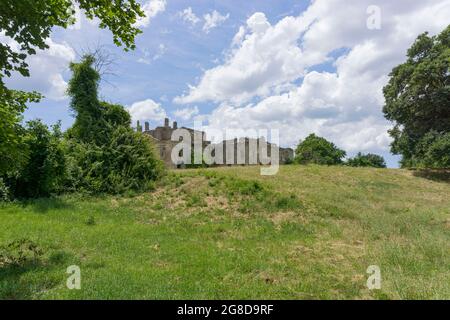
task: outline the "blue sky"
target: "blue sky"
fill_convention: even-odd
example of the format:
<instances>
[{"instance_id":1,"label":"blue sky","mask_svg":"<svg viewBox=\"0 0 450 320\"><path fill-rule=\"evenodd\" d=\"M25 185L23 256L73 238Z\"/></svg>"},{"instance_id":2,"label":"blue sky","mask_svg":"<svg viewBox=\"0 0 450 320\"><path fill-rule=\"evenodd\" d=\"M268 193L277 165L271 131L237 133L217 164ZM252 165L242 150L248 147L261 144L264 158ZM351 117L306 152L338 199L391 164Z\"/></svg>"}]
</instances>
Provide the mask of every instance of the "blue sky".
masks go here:
<instances>
[{"instance_id":1,"label":"blue sky","mask_svg":"<svg viewBox=\"0 0 450 320\"><path fill-rule=\"evenodd\" d=\"M150 121L152 127L162 123L162 117L167 116L183 125L191 125L195 119L202 119L208 128L275 128L280 130L280 145L291 146L312 132L328 138L352 155L358 151L379 153L385 156L390 166L395 168L398 159L389 153L389 137L386 132L391 126L382 116L382 88L392 67L404 61L405 52L419 33L426 31L437 33L447 25L450 5L448 0L425 0L420 2L409 0L390 1L384 0L319 0L311 2L304 0L192 1L170 0L143 0L149 20L139 22L143 32L137 39L135 52L125 52L112 44L111 34L83 17L69 30L55 29L51 36L51 49L30 59L32 78L14 77L7 82L11 87L28 90L37 89L46 95L46 99L26 111L26 119L40 118L50 125L61 119L64 128L68 128L73 122L64 90L70 75L67 63L77 59L82 52L100 45L115 57L114 76L107 76L101 87L101 95L104 100L125 105L136 120ZM379 25L369 26L372 17L380 18Z\"/></svg>"},{"instance_id":2,"label":"blue sky","mask_svg":"<svg viewBox=\"0 0 450 320\"><path fill-rule=\"evenodd\" d=\"M276 21L290 13L299 14L307 5L309 1L273 1L269 0L249 1L222 1L200 0L193 1L169 0L166 4L165 11L152 18L149 26L143 29L143 34L139 35L136 42L137 47L135 51L125 52L113 44L109 30L100 30L83 19L80 30L66 30L56 27L51 38L57 43L65 42L76 51L78 57L83 52L101 45L115 58L114 75L107 76L101 87L101 94L103 99L126 105L149 98L162 104L169 115L181 107L171 101L186 90L188 83L194 83L196 79L202 75L202 70L213 67L217 61L222 61L224 52L228 47L240 25L244 24L248 17L256 11L265 11L270 20ZM41 104L30 107L26 114L27 119L38 117L49 123L61 120L66 129L73 121L68 109L68 101L56 101L46 98ZM178 14L189 6L199 19L215 10L224 15L229 14L229 18L219 26L206 33L202 31L203 20L193 26L180 18ZM201 112L210 112L216 105L209 103L196 103ZM160 53L160 45L164 45L164 53L155 60L151 60ZM65 70L63 76L66 81L71 78L69 70ZM160 124L158 120L147 119L154 125ZM137 62L140 59L149 59L148 63Z\"/></svg>"}]
</instances>

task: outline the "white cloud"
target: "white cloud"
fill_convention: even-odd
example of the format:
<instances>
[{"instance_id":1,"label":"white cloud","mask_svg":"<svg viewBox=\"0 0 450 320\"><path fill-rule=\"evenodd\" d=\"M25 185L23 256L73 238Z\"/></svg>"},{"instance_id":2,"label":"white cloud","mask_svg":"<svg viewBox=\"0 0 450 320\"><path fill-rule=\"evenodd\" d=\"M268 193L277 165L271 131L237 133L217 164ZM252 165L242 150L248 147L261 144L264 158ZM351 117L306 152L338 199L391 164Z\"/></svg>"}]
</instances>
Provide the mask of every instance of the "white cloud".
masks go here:
<instances>
[{"instance_id":1,"label":"white cloud","mask_svg":"<svg viewBox=\"0 0 450 320\"><path fill-rule=\"evenodd\" d=\"M193 118L195 116L199 114L199 110L197 106L193 106L195 107L190 107L179 109L178 109L174 112L174 116L183 120L189 120Z\"/></svg>"},{"instance_id":2,"label":"white cloud","mask_svg":"<svg viewBox=\"0 0 450 320\"><path fill-rule=\"evenodd\" d=\"M167 116L165 111L161 105L151 99L147 99L147 100L135 102L130 106L127 109L131 116L133 122L140 121L151 120L158 121L162 120Z\"/></svg>"},{"instance_id":3,"label":"white cloud","mask_svg":"<svg viewBox=\"0 0 450 320\"><path fill-rule=\"evenodd\" d=\"M144 28L148 26L149 25L152 18L153 18L160 13L165 11L166 5L166 0L150 0L143 4L142 9L145 13L145 17L139 18L135 24L134 26L136 27L140 27Z\"/></svg>"},{"instance_id":4,"label":"white cloud","mask_svg":"<svg viewBox=\"0 0 450 320\"><path fill-rule=\"evenodd\" d=\"M370 30L366 27L367 7L373 4L374 0L354 0L345 2L338 0L317 0L312 2L308 9L298 17L286 17L272 26L263 13L256 13L248 19L246 25L240 27L231 44L228 55L223 64L205 71L197 85L191 86L187 94L174 100L178 103L213 101L220 104L208 117L210 128L279 128L282 144L292 146L311 132L324 136L349 152L360 151L387 152L390 139L387 133L390 125L382 116L383 99L382 90L388 79L388 75L394 66L404 61L407 48L412 44L417 35L425 31L435 34L447 27L450 13L450 0L425 0L420 2L379 0L374 2L380 7L382 20L381 30ZM329 71L314 71L315 65L328 64L320 69Z\"/></svg>"},{"instance_id":5,"label":"white cloud","mask_svg":"<svg viewBox=\"0 0 450 320\"><path fill-rule=\"evenodd\" d=\"M142 58L141 56L137 61L137 62L145 64L149 64L148 65L152 63L152 61L155 61L159 59L166 53L167 49L165 45L163 44L159 44L158 49L156 53L152 55L150 53L148 50L144 50L143 53L144 53Z\"/></svg>"},{"instance_id":6,"label":"white cloud","mask_svg":"<svg viewBox=\"0 0 450 320\"><path fill-rule=\"evenodd\" d=\"M194 12L193 12L191 7L189 7L178 13L178 16L182 18L185 22L188 22L192 24L193 25L197 24L200 20L201 19L197 17Z\"/></svg>"},{"instance_id":7,"label":"white cloud","mask_svg":"<svg viewBox=\"0 0 450 320\"><path fill-rule=\"evenodd\" d=\"M215 9L212 13L208 13L203 16L205 22L203 26L203 31L208 34L210 30L217 27L227 20L229 18L229 14L223 15L217 11Z\"/></svg>"},{"instance_id":8,"label":"white cloud","mask_svg":"<svg viewBox=\"0 0 450 320\"><path fill-rule=\"evenodd\" d=\"M50 38L45 41L49 48L44 50L37 50L36 55L29 55L26 61L29 65L30 77L23 77L18 73L14 73L12 78L6 79L6 84L12 88L28 91L37 91L41 93L46 97L53 100L62 100L66 98L67 83L64 79L62 74L68 70L70 62L74 61L76 56L75 52L66 42L56 43ZM3 42L11 46L15 51L19 51L20 47L15 41L0 34L0 36Z\"/></svg>"},{"instance_id":9,"label":"white cloud","mask_svg":"<svg viewBox=\"0 0 450 320\"><path fill-rule=\"evenodd\" d=\"M164 44L160 44L158 47L158 52L153 56L153 60L155 60L159 59L166 53L167 49L165 45Z\"/></svg>"},{"instance_id":10,"label":"white cloud","mask_svg":"<svg viewBox=\"0 0 450 320\"><path fill-rule=\"evenodd\" d=\"M255 96L265 96L270 94L273 87L285 84L298 78L303 74L305 64L301 49L298 45L298 40L301 33L307 25L299 19L288 17L271 27L264 14L256 13L247 20L247 25L242 27L234 38L233 43L234 48L224 64L208 70L203 75L197 86L191 86L188 95L176 98L175 103L190 103L210 100L218 102L228 100L239 103L245 102Z\"/></svg>"}]
</instances>

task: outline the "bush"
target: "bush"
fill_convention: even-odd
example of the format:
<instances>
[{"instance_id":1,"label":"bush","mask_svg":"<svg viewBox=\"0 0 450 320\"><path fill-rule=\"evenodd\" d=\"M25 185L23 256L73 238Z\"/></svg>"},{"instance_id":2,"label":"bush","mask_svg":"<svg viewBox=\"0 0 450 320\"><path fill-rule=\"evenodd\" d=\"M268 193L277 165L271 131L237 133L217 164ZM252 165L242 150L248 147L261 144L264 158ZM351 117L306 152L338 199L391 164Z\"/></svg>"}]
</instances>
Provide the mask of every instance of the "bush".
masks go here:
<instances>
[{"instance_id":1,"label":"bush","mask_svg":"<svg viewBox=\"0 0 450 320\"><path fill-rule=\"evenodd\" d=\"M370 154L372 153L366 154L358 153L355 157L350 159L347 161L347 165L354 167L366 167L383 168L387 168L386 163L383 157L375 154Z\"/></svg>"},{"instance_id":2,"label":"bush","mask_svg":"<svg viewBox=\"0 0 450 320\"><path fill-rule=\"evenodd\" d=\"M71 97L71 108L76 116L74 126L67 131L66 151L68 158L67 162L68 172L66 183L67 190L72 191L80 190L95 194L100 193L106 193L115 194L150 190L154 188L154 183L163 173L163 165L155 154L153 145L149 138L143 134L132 130L130 116L121 105L107 103L98 99L98 85L100 78L98 71L93 68L96 59L92 55L83 56L81 63L72 63L70 67L73 73L73 77L69 82L68 92Z\"/></svg>"},{"instance_id":3,"label":"bush","mask_svg":"<svg viewBox=\"0 0 450 320\"><path fill-rule=\"evenodd\" d=\"M345 156L346 152L338 148L332 143L321 137L316 136L315 134L311 134L303 141L299 143L295 152L296 153L295 162L302 164L307 164L311 163L323 165L334 165L341 164L342 160Z\"/></svg>"},{"instance_id":4,"label":"bush","mask_svg":"<svg viewBox=\"0 0 450 320\"><path fill-rule=\"evenodd\" d=\"M25 129L24 146L27 152L26 162L21 168L14 172L10 172L7 178L7 182L14 197L33 198L48 196L53 193L57 193L62 190L62 186L66 172L65 157L61 143L62 137L59 124L55 125L52 131L44 124L39 120L28 121Z\"/></svg>"},{"instance_id":5,"label":"bush","mask_svg":"<svg viewBox=\"0 0 450 320\"><path fill-rule=\"evenodd\" d=\"M68 176L66 182L67 191L72 191L79 190L94 194L103 193L117 194L129 191L145 191L153 189L155 180L159 179L163 174L164 170L162 162L156 158L153 145L149 138L142 133L134 132L129 128L123 127L119 127L112 134L108 143L100 146L89 143L78 142L74 140L69 140L66 145L68 156Z\"/></svg>"},{"instance_id":6,"label":"bush","mask_svg":"<svg viewBox=\"0 0 450 320\"><path fill-rule=\"evenodd\" d=\"M9 189L4 182L2 178L0 178L0 202L5 202L9 200Z\"/></svg>"}]
</instances>

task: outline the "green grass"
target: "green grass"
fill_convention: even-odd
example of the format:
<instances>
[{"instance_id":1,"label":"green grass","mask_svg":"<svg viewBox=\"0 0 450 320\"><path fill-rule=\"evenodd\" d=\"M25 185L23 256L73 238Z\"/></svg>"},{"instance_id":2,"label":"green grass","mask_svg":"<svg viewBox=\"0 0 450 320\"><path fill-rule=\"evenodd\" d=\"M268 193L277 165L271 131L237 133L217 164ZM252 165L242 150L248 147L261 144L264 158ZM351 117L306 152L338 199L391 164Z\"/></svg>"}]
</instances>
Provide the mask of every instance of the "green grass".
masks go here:
<instances>
[{"instance_id":1,"label":"green grass","mask_svg":"<svg viewBox=\"0 0 450 320\"><path fill-rule=\"evenodd\" d=\"M0 264L0 299L301 299L450 299L450 183L416 176L411 171L309 166L283 166L277 176L260 176L258 167L240 167L173 171L154 192L133 197L95 197L71 196L0 205L0 246L22 238L30 239L44 252L39 259L16 265ZM81 290L69 290L66 286L66 267L77 264L81 269ZM368 290L366 268L371 265L381 266L382 290Z\"/></svg>"}]
</instances>

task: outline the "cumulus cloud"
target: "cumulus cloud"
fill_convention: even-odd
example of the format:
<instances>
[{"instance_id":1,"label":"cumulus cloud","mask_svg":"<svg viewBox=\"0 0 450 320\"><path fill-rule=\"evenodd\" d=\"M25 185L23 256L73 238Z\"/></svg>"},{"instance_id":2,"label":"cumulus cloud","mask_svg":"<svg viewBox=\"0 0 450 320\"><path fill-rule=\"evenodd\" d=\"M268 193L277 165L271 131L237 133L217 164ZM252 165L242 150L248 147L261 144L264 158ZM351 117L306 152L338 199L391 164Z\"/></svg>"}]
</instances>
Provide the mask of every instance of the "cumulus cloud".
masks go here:
<instances>
[{"instance_id":1,"label":"cumulus cloud","mask_svg":"<svg viewBox=\"0 0 450 320\"><path fill-rule=\"evenodd\" d=\"M161 105L151 99L140 101L134 103L130 106L127 109L131 116L133 122L140 121L161 121L167 116L165 111Z\"/></svg>"},{"instance_id":2,"label":"cumulus cloud","mask_svg":"<svg viewBox=\"0 0 450 320\"><path fill-rule=\"evenodd\" d=\"M205 14L203 17L205 21L205 22L203 26L203 30L205 33L209 33L211 29L215 28L222 24L224 22L229 18L229 14L223 15L217 11L215 10L210 13Z\"/></svg>"},{"instance_id":3,"label":"cumulus cloud","mask_svg":"<svg viewBox=\"0 0 450 320\"><path fill-rule=\"evenodd\" d=\"M239 103L247 101L256 95L261 96L269 95L273 87L287 83L296 79L303 74L305 64L302 60L302 51L298 44L299 36L307 24L300 19L292 17L285 18L275 26L271 26L263 13L256 13L247 20L246 26L241 27L233 41L234 48L224 64L208 70L203 75L197 86L191 86L188 95L176 98L175 103L188 103L212 100L217 102L230 100Z\"/></svg>"},{"instance_id":4,"label":"cumulus cloud","mask_svg":"<svg viewBox=\"0 0 450 320\"><path fill-rule=\"evenodd\" d=\"M45 41L49 48L45 50L37 50L37 54L28 56L26 61L29 65L30 77L25 78L16 72L12 78L6 80L7 85L13 88L28 91L37 91L43 94L48 98L54 100L62 100L66 98L67 83L63 77L63 73L68 69L69 65L76 57L75 51L66 42L58 43L49 38ZM20 51L20 46L13 40L2 35L0 36L3 42L10 46L16 51Z\"/></svg>"},{"instance_id":5,"label":"cumulus cloud","mask_svg":"<svg viewBox=\"0 0 450 320\"><path fill-rule=\"evenodd\" d=\"M312 2L306 11L297 17L289 16L272 25L263 13L254 13L235 35L224 63L204 72L197 85L191 86L186 94L175 99L176 103L188 103L212 101L220 105L208 116L209 128L280 128L282 144L292 146L311 132L324 136L348 151L371 151L386 152L389 148L389 137L387 133L390 125L383 117L381 110L383 103L382 89L388 79L388 75L394 66L404 61L407 49L418 35L426 30L435 35L447 26L450 7L450 0L412 2L404 0L395 1L381 0L353 0L349 3L337 0L317 0ZM381 31L367 28L367 8L375 3L381 8Z\"/></svg>"},{"instance_id":6,"label":"cumulus cloud","mask_svg":"<svg viewBox=\"0 0 450 320\"><path fill-rule=\"evenodd\" d=\"M193 25L198 24L196 23L200 22L200 18L197 17L194 12L193 12L191 7L189 7L179 12L178 15L180 17L186 22L190 23Z\"/></svg>"},{"instance_id":7,"label":"cumulus cloud","mask_svg":"<svg viewBox=\"0 0 450 320\"><path fill-rule=\"evenodd\" d=\"M139 18L135 24L134 26L137 27L143 28L147 27L150 23L152 18L153 18L160 13L165 11L166 5L166 0L150 0L143 4L142 9L145 13L145 17Z\"/></svg>"},{"instance_id":8,"label":"cumulus cloud","mask_svg":"<svg viewBox=\"0 0 450 320\"><path fill-rule=\"evenodd\" d=\"M174 112L174 116L183 120L189 120L193 118L195 116L199 114L199 110L197 106L193 107L189 107L180 109L178 109Z\"/></svg>"}]
</instances>

